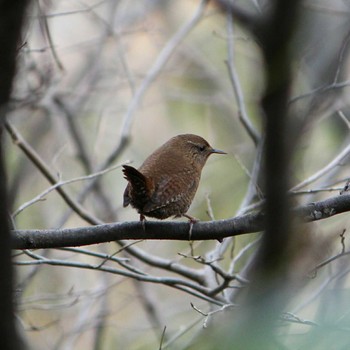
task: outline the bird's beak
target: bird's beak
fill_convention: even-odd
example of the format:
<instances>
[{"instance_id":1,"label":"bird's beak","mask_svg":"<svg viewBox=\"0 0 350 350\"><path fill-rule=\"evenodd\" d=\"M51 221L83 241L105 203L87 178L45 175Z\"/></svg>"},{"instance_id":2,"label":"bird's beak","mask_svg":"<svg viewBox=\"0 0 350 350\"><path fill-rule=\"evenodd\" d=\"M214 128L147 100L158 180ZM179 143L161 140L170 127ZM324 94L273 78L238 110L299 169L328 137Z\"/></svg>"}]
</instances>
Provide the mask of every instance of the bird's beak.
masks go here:
<instances>
[{"instance_id":1,"label":"bird's beak","mask_svg":"<svg viewBox=\"0 0 350 350\"><path fill-rule=\"evenodd\" d=\"M227 154L227 153L221 150L216 149L212 148L210 152L210 153L223 154Z\"/></svg>"}]
</instances>

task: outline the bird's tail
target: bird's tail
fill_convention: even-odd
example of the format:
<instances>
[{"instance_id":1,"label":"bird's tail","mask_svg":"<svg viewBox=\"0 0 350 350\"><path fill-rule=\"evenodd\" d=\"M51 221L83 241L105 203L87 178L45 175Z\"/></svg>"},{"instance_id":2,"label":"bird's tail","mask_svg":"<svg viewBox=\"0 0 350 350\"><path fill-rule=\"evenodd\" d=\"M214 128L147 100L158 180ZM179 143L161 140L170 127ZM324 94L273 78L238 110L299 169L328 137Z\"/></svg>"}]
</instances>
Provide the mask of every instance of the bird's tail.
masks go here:
<instances>
[{"instance_id":1,"label":"bird's tail","mask_svg":"<svg viewBox=\"0 0 350 350\"><path fill-rule=\"evenodd\" d=\"M129 182L129 186L131 186L131 190L134 194L135 197L142 198L148 198L153 187L152 181L145 176L139 171L133 167L127 165L123 165L123 170L124 178ZM129 192L127 187L124 196L124 206L126 206L130 203Z\"/></svg>"}]
</instances>

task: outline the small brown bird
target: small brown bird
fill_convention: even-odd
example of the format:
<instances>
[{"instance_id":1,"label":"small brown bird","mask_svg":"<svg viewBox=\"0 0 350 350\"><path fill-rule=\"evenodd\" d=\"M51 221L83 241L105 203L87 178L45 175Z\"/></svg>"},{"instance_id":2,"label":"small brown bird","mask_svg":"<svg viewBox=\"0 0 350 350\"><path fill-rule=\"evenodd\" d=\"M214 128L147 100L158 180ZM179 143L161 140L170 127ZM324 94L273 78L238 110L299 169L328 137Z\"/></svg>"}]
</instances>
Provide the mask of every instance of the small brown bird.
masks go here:
<instances>
[{"instance_id":1,"label":"small brown bird","mask_svg":"<svg viewBox=\"0 0 350 350\"><path fill-rule=\"evenodd\" d=\"M191 134L184 134L173 137L159 148L146 159L139 169L125 165L123 167L124 178L129 182L125 190L124 195L123 206L126 207L130 204L137 210L140 215L140 219L143 223L146 216L161 219L165 219L171 216L177 217L184 216L188 218L192 222L197 221L187 213L198 187L202 169L210 155L214 153L223 154L227 154L225 152L212 148L205 139L199 136Z\"/></svg>"}]
</instances>

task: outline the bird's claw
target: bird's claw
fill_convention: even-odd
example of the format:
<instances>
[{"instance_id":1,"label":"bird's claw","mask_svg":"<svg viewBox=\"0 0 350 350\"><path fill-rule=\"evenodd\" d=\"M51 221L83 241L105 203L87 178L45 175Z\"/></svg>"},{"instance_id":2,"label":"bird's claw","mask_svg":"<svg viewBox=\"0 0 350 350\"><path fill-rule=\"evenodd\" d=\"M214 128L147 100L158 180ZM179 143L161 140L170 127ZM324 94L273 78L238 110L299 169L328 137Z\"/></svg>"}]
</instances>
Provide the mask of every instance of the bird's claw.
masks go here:
<instances>
[{"instance_id":1,"label":"bird's claw","mask_svg":"<svg viewBox=\"0 0 350 350\"><path fill-rule=\"evenodd\" d=\"M145 224L147 220L146 219L144 215L142 214L140 214L140 221L144 232L145 230L146 232L146 226Z\"/></svg>"}]
</instances>

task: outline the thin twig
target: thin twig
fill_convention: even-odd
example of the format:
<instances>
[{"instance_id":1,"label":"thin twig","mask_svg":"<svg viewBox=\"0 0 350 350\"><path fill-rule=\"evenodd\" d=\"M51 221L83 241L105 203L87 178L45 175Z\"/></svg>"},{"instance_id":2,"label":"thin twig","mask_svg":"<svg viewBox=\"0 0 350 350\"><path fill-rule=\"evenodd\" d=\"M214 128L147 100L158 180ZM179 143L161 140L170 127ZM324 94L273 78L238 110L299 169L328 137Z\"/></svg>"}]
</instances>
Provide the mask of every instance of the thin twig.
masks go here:
<instances>
[{"instance_id":1,"label":"thin twig","mask_svg":"<svg viewBox=\"0 0 350 350\"><path fill-rule=\"evenodd\" d=\"M338 82L341 71L342 66L344 62L344 57L350 41L350 33L349 31L345 37L343 44L339 53L338 59L338 63L336 72L334 78L333 83L337 83Z\"/></svg>"},{"instance_id":2,"label":"thin twig","mask_svg":"<svg viewBox=\"0 0 350 350\"><path fill-rule=\"evenodd\" d=\"M139 248L126 243L126 241L121 241L117 243L119 243L126 252L135 257L144 263L154 267L170 271L194 281L196 281L201 284L205 284L205 277L202 272L192 268L186 267L170 259L167 259L156 256L154 254L150 254L144 251Z\"/></svg>"},{"instance_id":3,"label":"thin twig","mask_svg":"<svg viewBox=\"0 0 350 350\"><path fill-rule=\"evenodd\" d=\"M286 312L281 316L281 320L296 323L306 325L314 326L318 326L318 324L316 322L308 320L302 319L294 314L293 314L290 312Z\"/></svg>"},{"instance_id":4,"label":"thin twig","mask_svg":"<svg viewBox=\"0 0 350 350\"><path fill-rule=\"evenodd\" d=\"M345 253L345 235L346 229L343 229L342 233L340 235L341 241L342 251L340 252Z\"/></svg>"},{"instance_id":5,"label":"thin twig","mask_svg":"<svg viewBox=\"0 0 350 350\"><path fill-rule=\"evenodd\" d=\"M349 131L350 129L350 123L346 116L345 115L341 110L338 110L337 113L343 121L347 127L348 129Z\"/></svg>"},{"instance_id":6,"label":"thin twig","mask_svg":"<svg viewBox=\"0 0 350 350\"><path fill-rule=\"evenodd\" d=\"M314 96L323 94L332 90L342 89L346 87L350 86L350 81L346 79L346 81L339 82L337 83L333 83L329 85L324 85L320 87L314 89L308 92L298 95L289 99L289 104L292 104L302 99L309 98L313 98Z\"/></svg>"},{"instance_id":7,"label":"thin twig","mask_svg":"<svg viewBox=\"0 0 350 350\"><path fill-rule=\"evenodd\" d=\"M164 326L161 337L160 341L159 350L163 350L162 349L163 342L165 338L166 326Z\"/></svg>"},{"instance_id":8,"label":"thin twig","mask_svg":"<svg viewBox=\"0 0 350 350\"><path fill-rule=\"evenodd\" d=\"M337 156L324 167L314 174L297 185L293 187L292 187L290 191L296 191L316 181L334 169L335 167L340 165L342 160L346 157L350 155L350 144L342 150Z\"/></svg>"},{"instance_id":9,"label":"thin twig","mask_svg":"<svg viewBox=\"0 0 350 350\"><path fill-rule=\"evenodd\" d=\"M255 247L261 240L262 237L261 236L256 239L250 242L243 247L236 255L231 261L229 269L229 274L233 274L234 272L236 263L251 249Z\"/></svg>"},{"instance_id":10,"label":"thin twig","mask_svg":"<svg viewBox=\"0 0 350 350\"><path fill-rule=\"evenodd\" d=\"M26 155L36 167L44 176L51 184L55 185L57 182L56 176L52 172L51 170L31 146L27 143L16 129L16 128L6 121L5 126L13 141ZM89 223L94 225L103 223L99 219L95 217L91 214L77 202L64 190L60 187L57 187L56 190L71 209L83 219Z\"/></svg>"},{"instance_id":11,"label":"thin twig","mask_svg":"<svg viewBox=\"0 0 350 350\"><path fill-rule=\"evenodd\" d=\"M207 328L209 319L214 315L217 313L219 313L236 306L235 304L226 304L224 305L220 308L206 313L202 311L192 303L190 303L191 307L197 312L203 316L205 317L205 319L203 323L203 328Z\"/></svg>"},{"instance_id":12,"label":"thin twig","mask_svg":"<svg viewBox=\"0 0 350 350\"><path fill-rule=\"evenodd\" d=\"M231 12L227 12L227 28L228 36L227 34L228 58L226 62L229 73L230 80L232 85L235 97L237 102L238 112L238 116L240 121L255 145L256 147L259 141L259 137L258 133L253 125L250 120L247 113L245 106L244 98L239 79L235 66L234 57L234 35L233 16Z\"/></svg>"},{"instance_id":13,"label":"thin twig","mask_svg":"<svg viewBox=\"0 0 350 350\"><path fill-rule=\"evenodd\" d=\"M68 130L71 137L72 142L74 142L78 157L87 173L91 173L93 169L92 163L90 158L82 136L81 130L76 123L75 112L72 112L69 108L64 102L61 96L54 96L53 100L63 113L66 121L67 121Z\"/></svg>"},{"instance_id":14,"label":"thin twig","mask_svg":"<svg viewBox=\"0 0 350 350\"><path fill-rule=\"evenodd\" d=\"M43 198L51 192L58 189L59 187L76 182L90 180L103 175L122 166L122 164L121 164L117 164L107 169L91 174L84 176L77 177L69 180L61 181L58 182L53 185L44 191L42 192L31 200L23 204L13 213L13 217L15 217L21 212L28 207L37 202L43 200ZM129 163L129 161L127 161L123 164L125 164Z\"/></svg>"},{"instance_id":15,"label":"thin twig","mask_svg":"<svg viewBox=\"0 0 350 350\"><path fill-rule=\"evenodd\" d=\"M48 17L44 15L44 14L40 5L39 0L37 3L40 16L40 21L43 26L44 32L49 44L50 49L55 62L60 71L64 71L64 68L60 60L56 51L55 45L54 45L48 23Z\"/></svg>"},{"instance_id":16,"label":"thin twig","mask_svg":"<svg viewBox=\"0 0 350 350\"><path fill-rule=\"evenodd\" d=\"M290 191L289 194L294 195L303 195L319 193L326 192L338 192L342 190L344 188L342 187L325 187L327 188L312 189L296 191Z\"/></svg>"},{"instance_id":17,"label":"thin twig","mask_svg":"<svg viewBox=\"0 0 350 350\"><path fill-rule=\"evenodd\" d=\"M236 20L246 28L257 35L260 34L261 28L261 21L259 17L250 13L246 11L234 1L226 0L216 0L215 2L225 13L229 12L233 15Z\"/></svg>"},{"instance_id":18,"label":"thin twig","mask_svg":"<svg viewBox=\"0 0 350 350\"><path fill-rule=\"evenodd\" d=\"M98 258L103 259L101 263L97 265L96 264L96 269L98 269L104 265L107 261L111 261L116 263L120 265L130 271L139 274L148 275L136 267L135 267L128 264L129 261L130 263L130 258L117 258L114 256L118 253L115 253L110 255L102 253L99 253L85 249L79 248L71 248L68 247L64 248L58 248L58 250L65 251L73 252L78 254L82 254L95 257Z\"/></svg>"},{"instance_id":19,"label":"thin twig","mask_svg":"<svg viewBox=\"0 0 350 350\"><path fill-rule=\"evenodd\" d=\"M170 339L164 345L162 349L164 350L167 349L181 337L188 332L195 326L202 321L202 317L191 322L191 323L184 327L181 327L179 331Z\"/></svg>"},{"instance_id":20,"label":"thin twig","mask_svg":"<svg viewBox=\"0 0 350 350\"><path fill-rule=\"evenodd\" d=\"M338 254L327 259L321 263L317 265L311 270L309 274L311 275L315 275L316 272L323 267L336 260L337 260L342 257L350 255L350 251L344 252L346 251L342 252Z\"/></svg>"},{"instance_id":21,"label":"thin twig","mask_svg":"<svg viewBox=\"0 0 350 350\"><path fill-rule=\"evenodd\" d=\"M215 220L214 212L211 204L210 194L208 193L206 193L205 198L206 196L207 211L206 211L211 221Z\"/></svg>"},{"instance_id":22,"label":"thin twig","mask_svg":"<svg viewBox=\"0 0 350 350\"><path fill-rule=\"evenodd\" d=\"M26 266L31 265L49 265L65 267L69 267L92 270L110 273L121 276L135 279L140 281L161 284L186 292L199 298L222 306L223 302L221 296L215 296L215 298L211 296L211 290L208 288L192 282L183 279L171 277L162 277L140 274L115 268L108 266L102 266L97 268L97 266L92 264L74 261L55 259L48 259L30 251L26 252L35 260L27 261L15 261L14 264Z\"/></svg>"}]
</instances>

